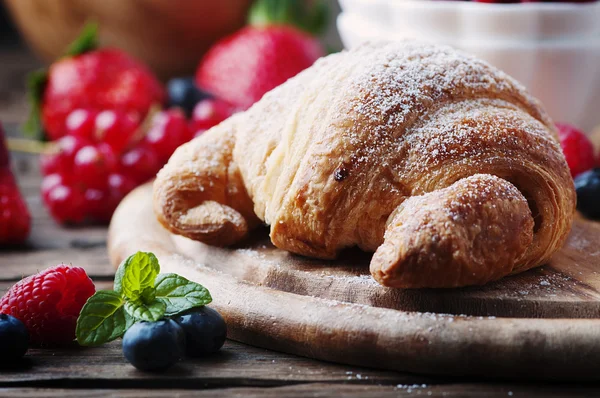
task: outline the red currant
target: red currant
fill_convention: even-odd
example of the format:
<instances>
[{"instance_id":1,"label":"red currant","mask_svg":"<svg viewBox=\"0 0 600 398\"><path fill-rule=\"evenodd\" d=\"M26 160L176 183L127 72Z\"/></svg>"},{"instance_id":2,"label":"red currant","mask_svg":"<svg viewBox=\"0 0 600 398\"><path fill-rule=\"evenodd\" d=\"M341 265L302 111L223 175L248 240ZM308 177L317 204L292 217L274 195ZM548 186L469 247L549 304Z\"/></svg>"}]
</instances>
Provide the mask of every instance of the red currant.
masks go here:
<instances>
[{"instance_id":1,"label":"red currant","mask_svg":"<svg viewBox=\"0 0 600 398\"><path fill-rule=\"evenodd\" d=\"M88 139L93 139L95 128L95 120L98 112L84 109L76 109L69 114L65 121L67 134Z\"/></svg>"},{"instance_id":2,"label":"red currant","mask_svg":"<svg viewBox=\"0 0 600 398\"><path fill-rule=\"evenodd\" d=\"M162 165L155 154L147 147L143 146L139 146L130 150L123 155L121 159L121 169L125 175L127 175L137 183L142 183L154 177Z\"/></svg>"},{"instance_id":3,"label":"red currant","mask_svg":"<svg viewBox=\"0 0 600 398\"><path fill-rule=\"evenodd\" d=\"M63 175L57 173L53 173L46 176L42 179L41 188L42 196L45 201L47 201L50 191L55 187L61 185L65 185L67 182Z\"/></svg>"},{"instance_id":4,"label":"red currant","mask_svg":"<svg viewBox=\"0 0 600 398\"><path fill-rule=\"evenodd\" d=\"M135 189L136 185L134 180L122 174L118 173L114 173L109 175L108 179L108 183L109 191L115 196L122 198L134 189Z\"/></svg>"},{"instance_id":5,"label":"red currant","mask_svg":"<svg viewBox=\"0 0 600 398\"><path fill-rule=\"evenodd\" d=\"M222 100L216 99L206 99L199 102L194 109L191 124L192 131L195 133L199 130L207 130L218 124L232 115L235 111L234 107L230 104Z\"/></svg>"},{"instance_id":6,"label":"red currant","mask_svg":"<svg viewBox=\"0 0 600 398\"><path fill-rule=\"evenodd\" d=\"M92 189L88 189L85 193L86 208L88 213L94 220L105 223L109 222L116 208L125 195L135 188L136 185L134 181L119 173L113 173L108 176L108 189L103 191Z\"/></svg>"},{"instance_id":7,"label":"red currant","mask_svg":"<svg viewBox=\"0 0 600 398\"><path fill-rule=\"evenodd\" d=\"M108 174L116 169L117 165L117 161L116 157L109 146L105 144L100 144L97 146L89 145L80 149L75 156L74 161L74 175L78 182L83 183L86 187L97 188L102 188L106 186L106 179Z\"/></svg>"},{"instance_id":8,"label":"red currant","mask_svg":"<svg viewBox=\"0 0 600 398\"><path fill-rule=\"evenodd\" d=\"M41 156L41 168L44 175L55 173L70 173L72 169L75 155L80 149L89 144L89 141L80 137L72 136L65 136L50 144L49 150Z\"/></svg>"},{"instance_id":9,"label":"red currant","mask_svg":"<svg viewBox=\"0 0 600 398\"><path fill-rule=\"evenodd\" d=\"M139 126L139 118L137 115L124 113L119 111L107 110L99 113L95 120L95 133L96 139L105 143L112 147L116 153L120 153L129 146Z\"/></svg>"},{"instance_id":10,"label":"red currant","mask_svg":"<svg viewBox=\"0 0 600 398\"><path fill-rule=\"evenodd\" d=\"M161 163L165 163L178 147L192 138L186 117L180 109L172 109L170 110L158 113L153 117L151 125L145 137L145 142L150 149L157 155Z\"/></svg>"},{"instance_id":11,"label":"red currant","mask_svg":"<svg viewBox=\"0 0 600 398\"><path fill-rule=\"evenodd\" d=\"M104 217L106 212L106 208L107 202L106 194L103 190L95 189L91 188L86 190L83 195L84 195L84 202L83 204L86 215L93 219L100 221L104 221Z\"/></svg>"},{"instance_id":12,"label":"red currant","mask_svg":"<svg viewBox=\"0 0 600 398\"><path fill-rule=\"evenodd\" d=\"M52 188L47 195L46 203L52 216L57 222L64 223L79 223L83 221L85 217L84 198L82 193L70 186L61 184L59 184Z\"/></svg>"}]
</instances>

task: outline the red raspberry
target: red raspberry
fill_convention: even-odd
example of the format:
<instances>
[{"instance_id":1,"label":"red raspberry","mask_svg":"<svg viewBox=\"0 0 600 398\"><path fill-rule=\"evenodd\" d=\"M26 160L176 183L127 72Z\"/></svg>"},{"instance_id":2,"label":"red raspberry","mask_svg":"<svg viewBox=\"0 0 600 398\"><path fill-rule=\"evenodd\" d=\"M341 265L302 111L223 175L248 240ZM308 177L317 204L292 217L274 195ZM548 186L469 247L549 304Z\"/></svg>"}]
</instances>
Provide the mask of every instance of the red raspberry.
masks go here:
<instances>
[{"instance_id":1,"label":"red raspberry","mask_svg":"<svg viewBox=\"0 0 600 398\"><path fill-rule=\"evenodd\" d=\"M87 139L93 139L95 128L95 120L98 112L82 109L76 109L70 113L66 119L66 134L81 137Z\"/></svg>"},{"instance_id":2,"label":"red raspberry","mask_svg":"<svg viewBox=\"0 0 600 398\"><path fill-rule=\"evenodd\" d=\"M16 244L24 242L27 238L29 234L31 226L31 218L25 202L22 197L12 174L8 168L0 169L0 244ZM0 140L4 139L0 135Z\"/></svg>"},{"instance_id":3,"label":"red raspberry","mask_svg":"<svg viewBox=\"0 0 600 398\"><path fill-rule=\"evenodd\" d=\"M235 108L230 104L222 100L216 99L206 99L199 102L194 109L191 123L190 123L193 133L197 133L199 131L205 131L225 120L235 112Z\"/></svg>"},{"instance_id":4,"label":"red raspberry","mask_svg":"<svg viewBox=\"0 0 600 398\"><path fill-rule=\"evenodd\" d=\"M571 172L572 178L594 167L595 163L593 145L584 133L569 125L562 123L557 123L556 125L558 129L560 143L564 154Z\"/></svg>"},{"instance_id":5,"label":"red raspberry","mask_svg":"<svg viewBox=\"0 0 600 398\"><path fill-rule=\"evenodd\" d=\"M52 345L66 344L74 341L76 322L80 312L87 299L95 293L95 287L83 268L77 267L71 267L61 264L26 278L15 284L0 300L0 313L11 315L22 321L28 329L32 344Z\"/></svg>"},{"instance_id":6,"label":"red raspberry","mask_svg":"<svg viewBox=\"0 0 600 398\"><path fill-rule=\"evenodd\" d=\"M153 117L151 125L144 139L146 145L158 156L160 163L165 163L170 157L177 147L188 141L192 138L186 117L180 109L172 109L171 110L160 112Z\"/></svg>"},{"instance_id":7,"label":"red raspberry","mask_svg":"<svg viewBox=\"0 0 600 398\"><path fill-rule=\"evenodd\" d=\"M95 121L95 129L96 127L95 137L98 141L102 141L112 147L115 153L120 153L129 145L139 126L139 118L134 114L128 114L123 112L111 110L106 110L98 114Z\"/></svg>"}]
</instances>

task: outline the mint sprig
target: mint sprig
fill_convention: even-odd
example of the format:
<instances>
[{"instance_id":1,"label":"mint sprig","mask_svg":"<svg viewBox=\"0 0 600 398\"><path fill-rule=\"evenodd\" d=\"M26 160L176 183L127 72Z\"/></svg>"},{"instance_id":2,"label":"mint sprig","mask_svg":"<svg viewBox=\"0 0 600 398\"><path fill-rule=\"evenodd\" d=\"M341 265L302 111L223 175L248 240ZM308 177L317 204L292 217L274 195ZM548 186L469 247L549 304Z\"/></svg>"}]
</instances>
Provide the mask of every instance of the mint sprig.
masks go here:
<instances>
[{"instance_id":1,"label":"mint sprig","mask_svg":"<svg viewBox=\"0 0 600 398\"><path fill-rule=\"evenodd\" d=\"M85 346L98 346L121 337L136 321L157 321L163 317L176 315L189 309L209 304L212 300L209 291L201 285L176 274L160 274L160 265L154 253L138 252L125 260L119 267L115 276L114 291L99 291L89 298L83 307L77 320L76 335L79 344Z\"/></svg>"}]
</instances>

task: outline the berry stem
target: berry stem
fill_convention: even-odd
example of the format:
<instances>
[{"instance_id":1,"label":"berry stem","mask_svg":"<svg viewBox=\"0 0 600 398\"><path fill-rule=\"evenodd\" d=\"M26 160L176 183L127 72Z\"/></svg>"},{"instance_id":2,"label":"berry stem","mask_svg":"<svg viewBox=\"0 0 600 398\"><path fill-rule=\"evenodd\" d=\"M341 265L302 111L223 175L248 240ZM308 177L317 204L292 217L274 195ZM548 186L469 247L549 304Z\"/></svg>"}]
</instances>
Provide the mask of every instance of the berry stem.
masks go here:
<instances>
[{"instance_id":1,"label":"berry stem","mask_svg":"<svg viewBox=\"0 0 600 398\"><path fill-rule=\"evenodd\" d=\"M23 139L11 138L6 138L6 144L9 150L14 152L18 152L34 154L40 154L44 152L47 148L47 144L36 140Z\"/></svg>"}]
</instances>

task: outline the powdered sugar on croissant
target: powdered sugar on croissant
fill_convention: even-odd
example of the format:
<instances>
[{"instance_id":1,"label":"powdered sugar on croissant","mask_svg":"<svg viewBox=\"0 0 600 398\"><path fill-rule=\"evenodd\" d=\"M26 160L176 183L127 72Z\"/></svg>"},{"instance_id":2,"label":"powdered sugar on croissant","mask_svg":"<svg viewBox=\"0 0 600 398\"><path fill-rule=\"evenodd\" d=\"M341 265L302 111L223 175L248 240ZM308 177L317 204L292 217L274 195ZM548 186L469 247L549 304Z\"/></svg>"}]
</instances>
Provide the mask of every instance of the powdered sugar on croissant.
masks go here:
<instances>
[{"instance_id":1,"label":"powdered sugar on croissant","mask_svg":"<svg viewBox=\"0 0 600 398\"><path fill-rule=\"evenodd\" d=\"M562 245L570 229L574 213L575 195L572 180L555 136L554 125L538 103L516 81L486 63L448 48L410 41L397 43L369 43L350 51L323 58L312 67L271 92L249 110L230 119L177 150L155 181L155 210L161 223L172 232L211 244L228 246L244 238L261 221L271 226L271 241L278 247L302 255L332 259L344 248L352 246L375 252L371 265L372 275L383 285L397 287L451 287L483 283L545 263Z\"/></svg>"}]
</instances>

